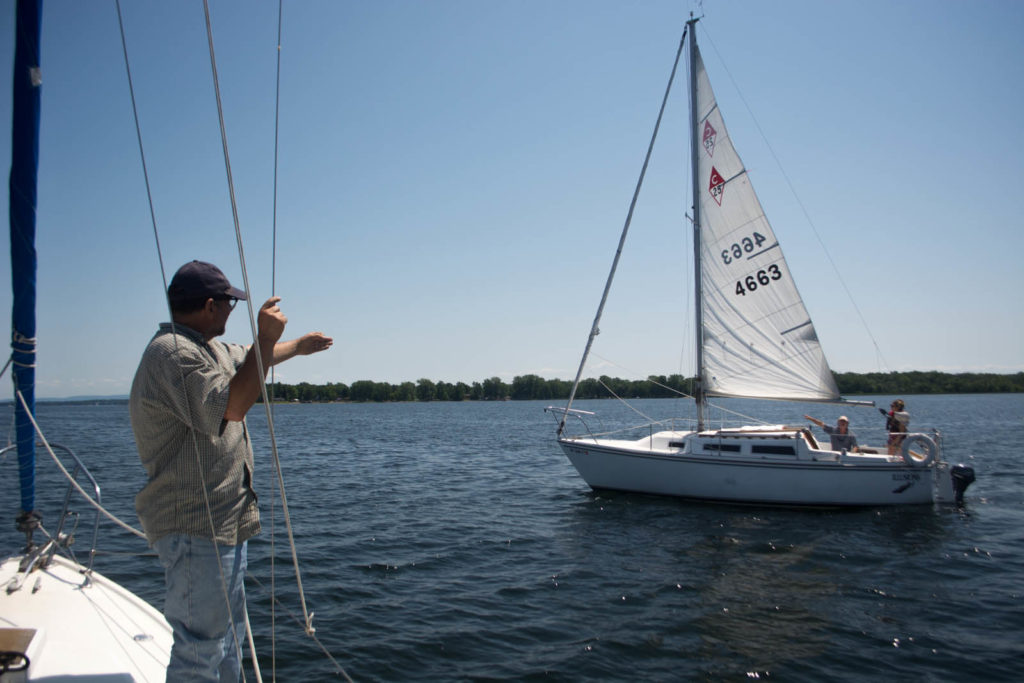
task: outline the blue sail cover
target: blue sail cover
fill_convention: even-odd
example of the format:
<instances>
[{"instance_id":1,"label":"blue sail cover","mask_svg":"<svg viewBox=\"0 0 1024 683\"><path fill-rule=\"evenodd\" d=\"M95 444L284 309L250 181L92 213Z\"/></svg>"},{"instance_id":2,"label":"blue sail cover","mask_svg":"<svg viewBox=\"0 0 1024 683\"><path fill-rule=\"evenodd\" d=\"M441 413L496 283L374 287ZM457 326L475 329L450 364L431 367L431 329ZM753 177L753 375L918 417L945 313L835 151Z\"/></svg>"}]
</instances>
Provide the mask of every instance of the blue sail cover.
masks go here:
<instances>
[{"instance_id":1,"label":"blue sail cover","mask_svg":"<svg viewBox=\"0 0 1024 683\"><path fill-rule=\"evenodd\" d=\"M12 372L15 384L15 415L22 511L30 512L34 509L35 441L34 429L16 394L19 390L34 415L34 399L36 276L35 232L37 196L38 140L40 113L39 49L42 0L19 0L17 6L15 52L13 83L12 158L9 186L9 201L12 289Z\"/></svg>"}]
</instances>

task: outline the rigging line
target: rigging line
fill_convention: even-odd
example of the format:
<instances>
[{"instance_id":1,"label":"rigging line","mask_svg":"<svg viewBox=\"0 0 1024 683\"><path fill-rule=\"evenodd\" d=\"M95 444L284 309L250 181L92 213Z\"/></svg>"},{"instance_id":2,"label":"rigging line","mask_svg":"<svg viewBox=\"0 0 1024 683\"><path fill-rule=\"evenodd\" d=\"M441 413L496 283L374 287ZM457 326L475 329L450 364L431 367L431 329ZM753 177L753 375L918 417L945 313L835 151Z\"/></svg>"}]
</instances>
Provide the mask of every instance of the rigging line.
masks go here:
<instances>
[{"instance_id":1,"label":"rigging line","mask_svg":"<svg viewBox=\"0 0 1024 683\"><path fill-rule=\"evenodd\" d=\"M123 20L123 13L119 0L115 0L116 5L124 59L136 132L146 189L148 202L164 292L166 293L168 284L156 221L154 206L147 168L131 71ZM203 482L203 494L208 520L213 531L214 527L205 478ZM169 299L166 300L175 344L175 352L179 353L178 340ZM222 567L219 566L222 589L226 604L230 604L227 594L226 581ZM235 635L235 645L240 662L242 658L234 622L232 617L232 630ZM193 446L198 460L198 443L193 429L192 434ZM91 499L76 482L72 480L78 491L92 503ZM186 394L186 409L191 413ZM146 539L145 535L132 529L132 531ZM215 549L218 549L215 537L213 541ZM179 374L183 375L183 370L179 365ZM58 465L63 471L63 467L58 461ZM51 456L56 459L51 450Z\"/></svg>"},{"instance_id":2,"label":"rigging line","mask_svg":"<svg viewBox=\"0 0 1024 683\"><path fill-rule=\"evenodd\" d=\"M247 604L244 611L244 619L245 623L246 637L252 659L252 664L255 674L258 683L262 683L262 679L259 664L256 655L256 649Z\"/></svg>"},{"instance_id":3,"label":"rigging line","mask_svg":"<svg viewBox=\"0 0 1024 683\"><path fill-rule=\"evenodd\" d=\"M216 102L230 200L236 241L253 339L254 354L260 379L266 377L266 370L263 366L261 352L247 271L236 196L231 168L221 94L217 69L208 0L203 3L212 77ZM273 430L272 416L267 405L268 400L265 381L260 381L261 392L267 412L267 418L271 444L276 457L276 442ZM231 615L231 625L234 644L239 661L243 660L238 626ZM203 492L212 531L214 527L205 480L203 479ZM227 594L227 586L222 565L218 564L226 603L230 605ZM260 673L257 669L255 676L260 679ZM219 546L214 538L214 547ZM302 595L301 583L298 591ZM244 669L241 676L245 679Z\"/></svg>"},{"instance_id":4,"label":"rigging line","mask_svg":"<svg viewBox=\"0 0 1024 683\"><path fill-rule=\"evenodd\" d=\"M884 367L888 370L889 366L883 355L876 339L848 286L809 213L783 166L780 159L769 141L753 111L747 101L706 29L704 33L715 51L725 72L728 76L762 139L774 160L778 168L826 257L846 295L858 316L875 349L877 355L881 360Z\"/></svg>"},{"instance_id":5,"label":"rigging line","mask_svg":"<svg viewBox=\"0 0 1024 683\"><path fill-rule=\"evenodd\" d=\"M119 0L115 0L116 5L124 59L128 82L133 114L147 194L148 202L163 286L163 293L167 292L167 282L166 273L155 215L155 211L145 158L137 107L127 48L126 35L124 30L123 15ZM208 519L212 532L214 528L206 482L200 469L200 476L202 480L203 494ZM167 304L175 346L175 352L179 354L178 339L169 298ZM241 647L238 640L237 629L232 616L231 621L235 647L240 661L242 660ZM221 586L226 604L230 604L227 593L226 579L222 566L218 565L221 581ZM191 434L197 461L199 456L197 438L193 429ZM90 497L72 479L72 482L86 498L92 502ZM190 415L189 398L185 395L186 407ZM213 538L214 549L219 553L217 541ZM179 373L184 381L183 370L179 365ZM63 470L63 466L58 462L58 466ZM51 450L51 456L55 457ZM145 535L135 531L144 537ZM253 658L255 662L255 651Z\"/></svg>"},{"instance_id":6,"label":"rigging line","mask_svg":"<svg viewBox=\"0 0 1024 683\"><path fill-rule=\"evenodd\" d=\"M157 254L163 285L163 291L166 295L168 285L164 261L158 232L153 199L142 138L137 106L128 53L120 0L115 0L119 25L124 61L127 77L130 98L139 150L151 221ZM170 314L170 304L168 299L168 311Z\"/></svg>"},{"instance_id":7,"label":"rigging line","mask_svg":"<svg viewBox=\"0 0 1024 683\"><path fill-rule=\"evenodd\" d=\"M5 374L7 370L11 365L13 363L14 359L13 353L8 359L2 370L0 370L0 378Z\"/></svg>"},{"instance_id":8,"label":"rigging line","mask_svg":"<svg viewBox=\"0 0 1024 683\"><path fill-rule=\"evenodd\" d=\"M136 552L116 551L100 550L98 549L93 551L93 555L100 557L145 557L158 558L158 554L152 550L144 552Z\"/></svg>"},{"instance_id":9,"label":"rigging line","mask_svg":"<svg viewBox=\"0 0 1024 683\"><path fill-rule=\"evenodd\" d=\"M283 0L279 0L276 53L276 74L273 177L272 238L271 265L271 294L276 296L276 256L278 181L279 161L280 95L283 10ZM271 482L270 493L270 513L271 517L270 542L270 560L271 596L276 595L276 520L274 496L275 485ZM276 603L271 600L271 680L276 681ZM275 367L270 369L270 391L271 411L274 404L274 388L276 376Z\"/></svg>"},{"instance_id":10,"label":"rigging line","mask_svg":"<svg viewBox=\"0 0 1024 683\"><path fill-rule=\"evenodd\" d=\"M99 503L90 496L67 470L53 450L34 417L28 409L27 403L20 390L16 390L16 395L26 412L27 417L31 423L44 449L48 452L58 468L82 497L98 511L120 527L144 539L147 538L143 532L132 527L109 512Z\"/></svg>"},{"instance_id":11,"label":"rigging line","mask_svg":"<svg viewBox=\"0 0 1024 683\"><path fill-rule=\"evenodd\" d=\"M571 407L594 340L599 333L599 324L610 289L624 246L634 211L645 176L655 143L682 52L687 31L684 29L656 122L634 193L629 208L618 245L597 312L594 319L589 337L571 390L566 409L568 411ZM560 420L557 434L561 435L564 428L568 413L565 412Z\"/></svg>"},{"instance_id":12,"label":"rigging line","mask_svg":"<svg viewBox=\"0 0 1024 683\"><path fill-rule=\"evenodd\" d=\"M163 285L163 292L167 292L167 282L166 273L155 215L155 211L145 158L137 107L127 48L126 35L124 30L123 17L120 0L115 0L116 4L124 59L132 105L133 114L146 188L147 196L157 253ZM214 527L205 478L203 484L203 493L207 515L212 531ZM167 303L175 344L175 349L178 353L178 343L177 334L174 327L173 312L168 298ZM227 595L226 580L222 567L219 566L222 587L226 603L230 603ZM232 617L232 630L235 635L234 639L240 662L242 657L237 635L237 630ZM194 430L192 434L193 445L198 459L198 446ZM73 482L81 493L85 495L80 486ZM214 537L213 543L216 550L217 543ZM186 406L188 406L188 397L185 396ZM183 369L179 366L179 373L183 373ZM87 500L92 500L86 495ZM58 463L62 470L64 468Z\"/></svg>"},{"instance_id":13,"label":"rigging line","mask_svg":"<svg viewBox=\"0 0 1024 683\"><path fill-rule=\"evenodd\" d=\"M763 425L767 425L771 423L762 418L758 418L746 415L740 412L726 408L723 406L716 404L709 404L709 406L714 408L723 413L732 415L748 422L757 422Z\"/></svg>"},{"instance_id":14,"label":"rigging line","mask_svg":"<svg viewBox=\"0 0 1024 683\"><path fill-rule=\"evenodd\" d=\"M628 402L617 395L609 386L599 379L598 378L598 383L602 385L611 395L631 410L646 420L650 423L656 422L654 419L646 415L634 407Z\"/></svg>"},{"instance_id":15,"label":"rigging line","mask_svg":"<svg viewBox=\"0 0 1024 683\"><path fill-rule=\"evenodd\" d=\"M695 397L677 389L660 383L651 379L651 376L641 378L639 373L613 361L604 357L599 354L593 353L595 357L605 362L629 373L635 377L651 383L656 386L660 387L678 395L679 397L689 399L694 399Z\"/></svg>"},{"instance_id":16,"label":"rigging line","mask_svg":"<svg viewBox=\"0 0 1024 683\"><path fill-rule=\"evenodd\" d=\"M243 283L247 297L247 304L258 372L261 378L267 378L266 369L263 365L247 270L238 212L237 202L232 176L222 102L217 71L209 7L209 0L204 0L204 8L211 65L226 172ZM294 537L281 470L271 407L265 381L261 381L260 385L266 416L273 461L277 473L282 502L282 509L291 549L296 578L297 589L305 618L305 632L310 636L314 631L311 621L313 616L308 610L302 583Z\"/></svg>"},{"instance_id":17,"label":"rigging line","mask_svg":"<svg viewBox=\"0 0 1024 683\"><path fill-rule=\"evenodd\" d=\"M282 32L283 0L279 0L277 43L277 53L276 76L274 144L273 184L272 235L271 291L276 294L276 253L277 219L278 177L280 102Z\"/></svg>"},{"instance_id":18,"label":"rigging line","mask_svg":"<svg viewBox=\"0 0 1024 683\"><path fill-rule=\"evenodd\" d=\"M127 47L126 37L120 0L115 0L124 59L135 126L154 237L163 286L162 291L166 292L168 286L165 267L155 215L154 205L142 139L137 106ZM112 515L95 502L69 474L52 451L38 426L32 421L44 445L59 468L83 497L91 504L117 524L142 538L146 538L144 533L131 527ZM210 515L210 506L204 480L203 490L208 516ZM232 629L235 634L235 648L240 649L237 636L237 630L233 624ZM221 578L222 588L225 588L225 578L221 568ZM238 227L237 210L235 212L236 236ZM170 310L170 304L168 299L168 310L171 315L173 332L173 314ZM233 186L232 188L232 205L235 209ZM209 28L209 13L206 7L208 30ZM223 138L223 117L221 116L222 140ZM175 332L175 344L177 349L177 336ZM214 67L214 78L216 83L216 71ZM257 669L256 674L258 680L260 675ZM218 108L220 103L218 88ZM253 650L253 657L255 662L255 650ZM212 41L211 43L211 59L212 57ZM211 529L213 523L210 517ZM248 293L248 282L246 288ZM195 437L193 432L193 442Z\"/></svg>"},{"instance_id":19,"label":"rigging line","mask_svg":"<svg viewBox=\"0 0 1024 683\"><path fill-rule=\"evenodd\" d=\"M344 669L331 654L315 634L312 634L312 639L321 650L322 654L334 664L337 673L343 676L348 683L354 683ZM294 620L297 624L301 625L302 623L298 616L293 612L271 592L269 596L270 600L282 608L286 614ZM267 590L263 583L255 576L249 576L257 585L257 586L265 591Z\"/></svg>"}]
</instances>

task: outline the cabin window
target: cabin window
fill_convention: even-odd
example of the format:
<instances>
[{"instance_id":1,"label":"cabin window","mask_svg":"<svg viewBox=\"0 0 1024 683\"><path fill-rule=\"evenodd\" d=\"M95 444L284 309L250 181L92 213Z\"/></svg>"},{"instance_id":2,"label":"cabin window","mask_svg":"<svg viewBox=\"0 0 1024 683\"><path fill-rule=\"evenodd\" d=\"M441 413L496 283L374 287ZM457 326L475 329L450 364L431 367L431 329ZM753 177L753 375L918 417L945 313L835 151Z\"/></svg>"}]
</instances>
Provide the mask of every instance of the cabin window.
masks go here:
<instances>
[{"instance_id":1,"label":"cabin window","mask_svg":"<svg viewBox=\"0 0 1024 683\"><path fill-rule=\"evenodd\" d=\"M757 454L786 455L795 455L795 449L791 446L760 445L752 446L752 453Z\"/></svg>"},{"instance_id":2,"label":"cabin window","mask_svg":"<svg viewBox=\"0 0 1024 683\"><path fill-rule=\"evenodd\" d=\"M685 448L685 442L681 441L670 441L667 445L671 448Z\"/></svg>"},{"instance_id":3,"label":"cabin window","mask_svg":"<svg viewBox=\"0 0 1024 683\"><path fill-rule=\"evenodd\" d=\"M705 443L704 442L703 447L704 452L733 452L738 453L741 449L739 445L735 444Z\"/></svg>"}]
</instances>

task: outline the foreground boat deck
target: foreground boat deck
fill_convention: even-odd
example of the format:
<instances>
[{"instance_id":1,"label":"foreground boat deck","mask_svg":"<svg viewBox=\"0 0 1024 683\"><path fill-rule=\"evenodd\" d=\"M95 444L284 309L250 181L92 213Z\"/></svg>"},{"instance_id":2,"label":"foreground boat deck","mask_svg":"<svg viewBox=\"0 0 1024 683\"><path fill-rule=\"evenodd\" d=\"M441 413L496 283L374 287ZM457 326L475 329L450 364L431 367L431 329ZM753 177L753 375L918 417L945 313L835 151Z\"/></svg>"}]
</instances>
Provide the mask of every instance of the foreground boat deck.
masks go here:
<instances>
[{"instance_id":1,"label":"foreground boat deck","mask_svg":"<svg viewBox=\"0 0 1024 683\"><path fill-rule=\"evenodd\" d=\"M27 644L25 653L29 660L27 678L14 678L18 671L0 675L0 681L29 680L61 681L87 680L91 683L164 681L172 640L172 632L163 615L150 605L100 574L93 572L87 582L81 566L57 555L47 568L33 571L26 577L18 572L20 557L7 558L0 566L0 643Z\"/></svg>"}]
</instances>

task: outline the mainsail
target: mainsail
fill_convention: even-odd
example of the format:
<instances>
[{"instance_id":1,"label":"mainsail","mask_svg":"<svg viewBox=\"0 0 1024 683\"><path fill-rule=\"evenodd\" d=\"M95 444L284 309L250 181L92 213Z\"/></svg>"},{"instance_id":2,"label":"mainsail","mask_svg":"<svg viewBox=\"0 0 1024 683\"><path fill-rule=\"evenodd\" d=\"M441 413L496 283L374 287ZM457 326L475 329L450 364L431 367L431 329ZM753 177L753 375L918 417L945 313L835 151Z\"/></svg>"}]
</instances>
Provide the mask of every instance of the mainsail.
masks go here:
<instances>
[{"instance_id":1,"label":"mainsail","mask_svg":"<svg viewBox=\"0 0 1024 683\"><path fill-rule=\"evenodd\" d=\"M707 395L800 400L839 400L839 394L812 323L787 266L778 243L738 155L731 142L698 51L695 60L697 99L698 182L701 223L703 386Z\"/></svg>"}]
</instances>

